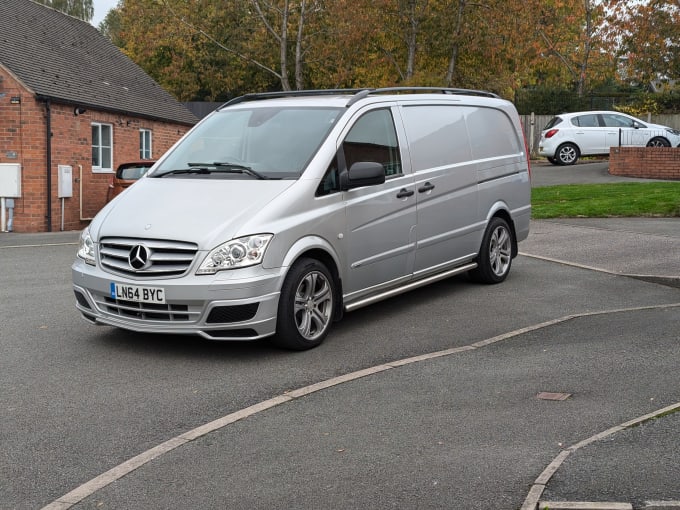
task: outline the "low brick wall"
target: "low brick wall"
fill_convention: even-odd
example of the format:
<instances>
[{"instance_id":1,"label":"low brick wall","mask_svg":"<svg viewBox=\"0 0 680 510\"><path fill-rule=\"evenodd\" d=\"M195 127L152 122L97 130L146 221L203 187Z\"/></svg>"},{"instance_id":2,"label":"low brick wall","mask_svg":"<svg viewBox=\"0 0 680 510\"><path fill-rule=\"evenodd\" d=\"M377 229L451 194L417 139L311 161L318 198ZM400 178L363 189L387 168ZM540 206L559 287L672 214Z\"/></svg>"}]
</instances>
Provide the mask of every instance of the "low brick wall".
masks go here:
<instances>
[{"instance_id":1,"label":"low brick wall","mask_svg":"<svg viewBox=\"0 0 680 510\"><path fill-rule=\"evenodd\" d=\"M612 147L610 151L609 166L609 173L613 175L641 178L672 180L680 180L680 148L648 147Z\"/></svg>"}]
</instances>

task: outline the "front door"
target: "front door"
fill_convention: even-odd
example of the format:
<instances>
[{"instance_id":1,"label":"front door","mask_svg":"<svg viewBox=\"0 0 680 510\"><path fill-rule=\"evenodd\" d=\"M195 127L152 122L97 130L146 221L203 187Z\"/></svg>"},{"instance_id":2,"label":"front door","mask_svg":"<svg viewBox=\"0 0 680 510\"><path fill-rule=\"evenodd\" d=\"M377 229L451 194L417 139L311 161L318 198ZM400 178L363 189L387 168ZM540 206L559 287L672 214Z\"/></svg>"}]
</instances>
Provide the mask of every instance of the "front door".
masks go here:
<instances>
[{"instance_id":1,"label":"front door","mask_svg":"<svg viewBox=\"0 0 680 510\"><path fill-rule=\"evenodd\" d=\"M343 283L346 303L381 288L387 288L409 280L412 276L415 245L416 201L413 176L403 165L399 140L391 108L378 108L363 113L354 123L342 142L338 152L339 166L349 168L353 163L369 161L382 163L386 172L386 180L384 184L362 187L344 192L347 223L347 258L346 279Z\"/></svg>"}]
</instances>

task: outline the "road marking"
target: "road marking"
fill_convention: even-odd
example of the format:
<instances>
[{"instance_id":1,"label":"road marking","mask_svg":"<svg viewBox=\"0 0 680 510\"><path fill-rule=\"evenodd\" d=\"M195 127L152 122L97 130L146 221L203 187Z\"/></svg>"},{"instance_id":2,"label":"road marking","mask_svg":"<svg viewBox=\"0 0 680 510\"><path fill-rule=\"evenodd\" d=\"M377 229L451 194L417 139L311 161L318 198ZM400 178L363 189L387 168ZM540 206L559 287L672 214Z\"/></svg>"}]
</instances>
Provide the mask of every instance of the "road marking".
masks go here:
<instances>
[{"instance_id":1,"label":"road marking","mask_svg":"<svg viewBox=\"0 0 680 510\"><path fill-rule=\"evenodd\" d=\"M605 269L562 260L549 257L531 254L523 252L519 252L519 255L525 256L531 258L560 264L594 271L620 276L623 274Z\"/></svg>"},{"instance_id":2,"label":"road marking","mask_svg":"<svg viewBox=\"0 0 680 510\"><path fill-rule=\"evenodd\" d=\"M534 331L579 318L600 315L657 309L680 307L680 303L672 303L574 314L518 329L468 345L434 352L385 363L329 379L284 393L222 417L183 433L129 459L83 484L42 508L42 510L66 510L103 488L160 456L188 443L243 419L285 403L331 387L411 364L475 350ZM587 439L563 451L546 469L533 485L525 503L521 510L535 509L547 481L571 452L601 437L605 434L625 429L652 419L660 414L680 407L679 403L662 410L636 419ZM527 506L530 498L535 498L534 507ZM545 479L545 484L537 482Z\"/></svg>"},{"instance_id":3,"label":"road marking","mask_svg":"<svg viewBox=\"0 0 680 510\"><path fill-rule=\"evenodd\" d=\"M604 439L617 433L643 424L665 414L680 411L680 402L679 402L644 415L610 428L574 444L561 452L545 469L534 482L528 495L520 510L535 510L538 506L540 498L548 482L554 474L568 457L576 451L597 441Z\"/></svg>"},{"instance_id":4,"label":"road marking","mask_svg":"<svg viewBox=\"0 0 680 510\"><path fill-rule=\"evenodd\" d=\"M674 282L680 281L680 276L676 275L655 275L635 274L619 272L573 262L566 261L549 257L531 254L523 252L519 252L519 254L526 257L578 268L618 276L622 276L636 279L653 283Z\"/></svg>"}]
</instances>

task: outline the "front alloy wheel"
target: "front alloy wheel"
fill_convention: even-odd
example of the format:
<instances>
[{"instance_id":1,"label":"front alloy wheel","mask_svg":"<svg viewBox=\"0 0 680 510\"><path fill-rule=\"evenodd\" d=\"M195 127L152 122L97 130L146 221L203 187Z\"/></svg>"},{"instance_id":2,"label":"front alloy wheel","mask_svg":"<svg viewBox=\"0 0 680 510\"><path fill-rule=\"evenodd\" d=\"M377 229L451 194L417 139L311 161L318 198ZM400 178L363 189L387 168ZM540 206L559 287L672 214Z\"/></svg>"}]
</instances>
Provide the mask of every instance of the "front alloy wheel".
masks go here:
<instances>
[{"instance_id":1,"label":"front alloy wheel","mask_svg":"<svg viewBox=\"0 0 680 510\"><path fill-rule=\"evenodd\" d=\"M277 321L277 334L274 341L281 347L296 350L303 350L315 347L321 343L327 334L333 319L335 292L334 280L325 265L315 259L301 259L294 264L288 274L281 290Z\"/></svg>"},{"instance_id":2,"label":"front alloy wheel","mask_svg":"<svg viewBox=\"0 0 680 510\"><path fill-rule=\"evenodd\" d=\"M670 147L671 145L669 141L662 137L654 137L647 143L647 147Z\"/></svg>"}]
</instances>

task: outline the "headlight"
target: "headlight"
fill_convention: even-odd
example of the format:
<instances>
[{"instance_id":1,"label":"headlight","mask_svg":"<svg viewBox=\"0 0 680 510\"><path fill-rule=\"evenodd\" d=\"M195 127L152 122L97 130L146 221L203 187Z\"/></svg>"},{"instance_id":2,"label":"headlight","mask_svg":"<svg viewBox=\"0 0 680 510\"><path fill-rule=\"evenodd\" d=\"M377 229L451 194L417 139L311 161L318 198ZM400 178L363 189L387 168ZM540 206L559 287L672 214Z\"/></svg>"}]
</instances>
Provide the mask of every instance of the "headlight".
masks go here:
<instances>
[{"instance_id":1,"label":"headlight","mask_svg":"<svg viewBox=\"0 0 680 510\"><path fill-rule=\"evenodd\" d=\"M219 271L223 270L247 267L261 263L268 245L273 236L272 234L257 234L232 240L221 245L212 250L203 261L196 274L214 274Z\"/></svg>"},{"instance_id":2,"label":"headlight","mask_svg":"<svg viewBox=\"0 0 680 510\"><path fill-rule=\"evenodd\" d=\"M79 241L79 245L77 253L77 256L82 259L88 264L95 265L95 250L94 243L92 239L89 231L89 227L86 227L81 233Z\"/></svg>"},{"instance_id":3,"label":"headlight","mask_svg":"<svg viewBox=\"0 0 680 510\"><path fill-rule=\"evenodd\" d=\"M668 132L676 136L680 136L680 131L670 128L666 128L667 132Z\"/></svg>"}]
</instances>

